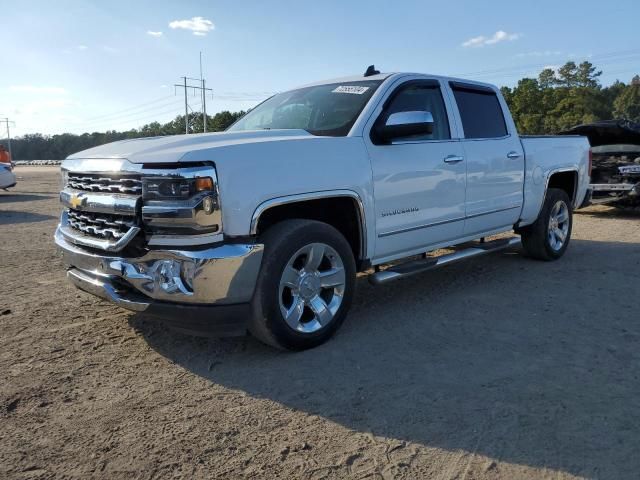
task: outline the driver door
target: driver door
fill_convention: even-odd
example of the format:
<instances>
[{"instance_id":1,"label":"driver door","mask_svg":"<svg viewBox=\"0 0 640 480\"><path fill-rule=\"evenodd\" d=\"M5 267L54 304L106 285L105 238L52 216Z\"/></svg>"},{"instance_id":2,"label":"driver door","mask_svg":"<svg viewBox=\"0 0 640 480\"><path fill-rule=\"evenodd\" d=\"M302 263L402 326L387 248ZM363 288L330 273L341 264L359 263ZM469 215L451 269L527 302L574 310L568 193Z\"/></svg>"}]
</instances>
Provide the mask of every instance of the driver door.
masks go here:
<instances>
[{"instance_id":1,"label":"driver door","mask_svg":"<svg viewBox=\"0 0 640 480\"><path fill-rule=\"evenodd\" d=\"M425 251L426 247L461 237L463 233L465 212L466 165L461 143L453 138L452 127L454 123L439 81L426 79L405 81L395 88L386 99L381 113L374 122L384 121L391 114L399 112L422 111L430 112L434 121L433 133L405 138L398 138L388 143L377 142L374 134L365 139L371 160L375 195L376 239L374 261L385 261L405 255L409 252L417 253ZM375 132L375 123L369 127Z\"/></svg>"}]
</instances>

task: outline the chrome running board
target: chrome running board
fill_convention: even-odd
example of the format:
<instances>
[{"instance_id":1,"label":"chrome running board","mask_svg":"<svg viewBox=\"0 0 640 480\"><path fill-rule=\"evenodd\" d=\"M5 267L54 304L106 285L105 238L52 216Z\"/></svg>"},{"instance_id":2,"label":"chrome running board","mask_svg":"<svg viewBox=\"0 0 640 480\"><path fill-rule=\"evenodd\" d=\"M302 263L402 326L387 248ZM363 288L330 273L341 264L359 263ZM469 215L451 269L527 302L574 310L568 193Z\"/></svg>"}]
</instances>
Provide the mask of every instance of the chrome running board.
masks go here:
<instances>
[{"instance_id":1,"label":"chrome running board","mask_svg":"<svg viewBox=\"0 0 640 480\"><path fill-rule=\"evenodd\" d=\"M487 242L479 242L469 243L462 245L463 248L453 253L435 257L428 257L396 265L375 273L369 276L369 281L374 285L381 285L402 278L454 263L466 259L506 249L520 245L521 242L520 237L510 237L512 238L499 239Z\"/></svg>"}]
</instances>

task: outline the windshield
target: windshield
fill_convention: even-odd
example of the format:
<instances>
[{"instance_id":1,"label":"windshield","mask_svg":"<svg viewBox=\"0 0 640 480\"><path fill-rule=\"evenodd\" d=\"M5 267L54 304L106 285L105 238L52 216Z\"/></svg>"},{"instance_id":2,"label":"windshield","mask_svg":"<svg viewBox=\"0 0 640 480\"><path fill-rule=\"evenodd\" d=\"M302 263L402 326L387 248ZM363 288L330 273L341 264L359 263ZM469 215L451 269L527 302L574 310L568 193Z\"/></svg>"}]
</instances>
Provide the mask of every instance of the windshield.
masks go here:
<instances>
[{"instance_id":1,"label":"windshield","mask_svg":"<svg viewBox=\"0 0 640 480\"><path fill-rule=\"evenodd\" d=\"M327 136L346 136L367 103L382 81L357 81L313 86L290 91L275 95L256 107L230 127L227 131L238 131L272 129L302 129L314 135Z\"/></svg>"}]
</instances>

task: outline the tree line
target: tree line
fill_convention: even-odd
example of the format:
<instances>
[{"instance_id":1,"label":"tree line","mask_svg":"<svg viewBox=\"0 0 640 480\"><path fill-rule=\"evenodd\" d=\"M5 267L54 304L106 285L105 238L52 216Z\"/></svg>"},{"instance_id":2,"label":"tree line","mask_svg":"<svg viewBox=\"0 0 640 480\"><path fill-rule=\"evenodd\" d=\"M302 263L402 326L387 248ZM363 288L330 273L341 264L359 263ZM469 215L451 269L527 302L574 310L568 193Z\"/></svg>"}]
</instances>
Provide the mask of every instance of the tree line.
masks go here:
<instances>
[{"instance_id":1,"label":"tree line","mask_svg":"<svg viewBox=\"0 0 640 480\"><path fill-rule=\"evenodd\" d=\"M522 78L514 88L504 87L501 90L509 106L519 132L524 135L553 134L577 125L602 120L618 118L640 122L640 76L635 75L628 85L618 80L608 87L602 87L599 80L602 72L589 62L576 63L571 61L556 70L548 68L541 71L537 78Z\"/></svg>"},{"instance_id":2,"label":"tree line","mask_svg":"<svg viewBox=\"0 0 640 480\"><path fill-rule=\"evenodd\" d=\"M579 124L614 118L623 118L640 123L640 76L636 75L628 84L618 81L604 88L598 79L603 73L589 62L576 63L571 61L556 70L549 68L543 69L537 78L522 78L515 87L502 87L501 90L509 106L519 132L524 135L553 134ZM66 133L56 135L30 134L11 140L14 160L63 159L75 152L117 140L164 135L184 134L185 130L185 116L181 115L167 123L152 122L139 128L126 131L113 131L86 133L79 135ZM212 132L224 130L246 113L225 111L207 117L207 130ZM202 114L192 112L189 116L189 132L194 133L203 132Z\"/></svg>"}]
</instances>

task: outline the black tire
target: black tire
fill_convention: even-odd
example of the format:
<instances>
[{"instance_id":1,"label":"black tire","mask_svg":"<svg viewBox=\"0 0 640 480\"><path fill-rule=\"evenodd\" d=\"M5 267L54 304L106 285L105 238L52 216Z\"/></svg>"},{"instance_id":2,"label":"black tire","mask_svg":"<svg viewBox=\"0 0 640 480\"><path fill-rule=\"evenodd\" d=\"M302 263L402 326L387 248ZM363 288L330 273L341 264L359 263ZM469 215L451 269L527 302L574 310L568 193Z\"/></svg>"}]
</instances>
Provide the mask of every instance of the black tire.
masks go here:
<instances>
[{"instance_id":1,"label":"black tire","mask_svg":"<svg viewBox=\"0 0 640 480\"><path fill-rule=\"evenodd\" d=\"M570 199L568 195L564 190L553 188L549 188L546 195L545 201L536 222L520 230L523 248L526 255L532 258L548 261L559 259L565 252L569 244L572 230L573 213ZM550 232L552 211L558 202L562 202L566 207L568 215L566 237L560 248L554 247L552 236Z\"/></svg>"},{"instance_id":2,"label":"black tire","mask_svg":"<svg viewBox=\"0 0 640 480\"><path fill-rule=\"evenodd\" d=\"M269 228L259 239L265 246L261 268L258 278L253 301L253 314L249 326L250 332L258 339L277 348L291 350L303 350L315 347L327 341L342 324L351 304L355 287L356 268L353 253L349 244L342 234L332 226L316 221L295 219L283 221ZM292 328L285 319L281 310L282 296L280 281L289 262L302 249L317 243L325 244L334 250L329 255L335 259L336 252L344 268L344 289L341 296L341 302L331 320L316 331L304 332ZM314 312L305 310L306 314Z\"/></svg>"}]
</instances>

